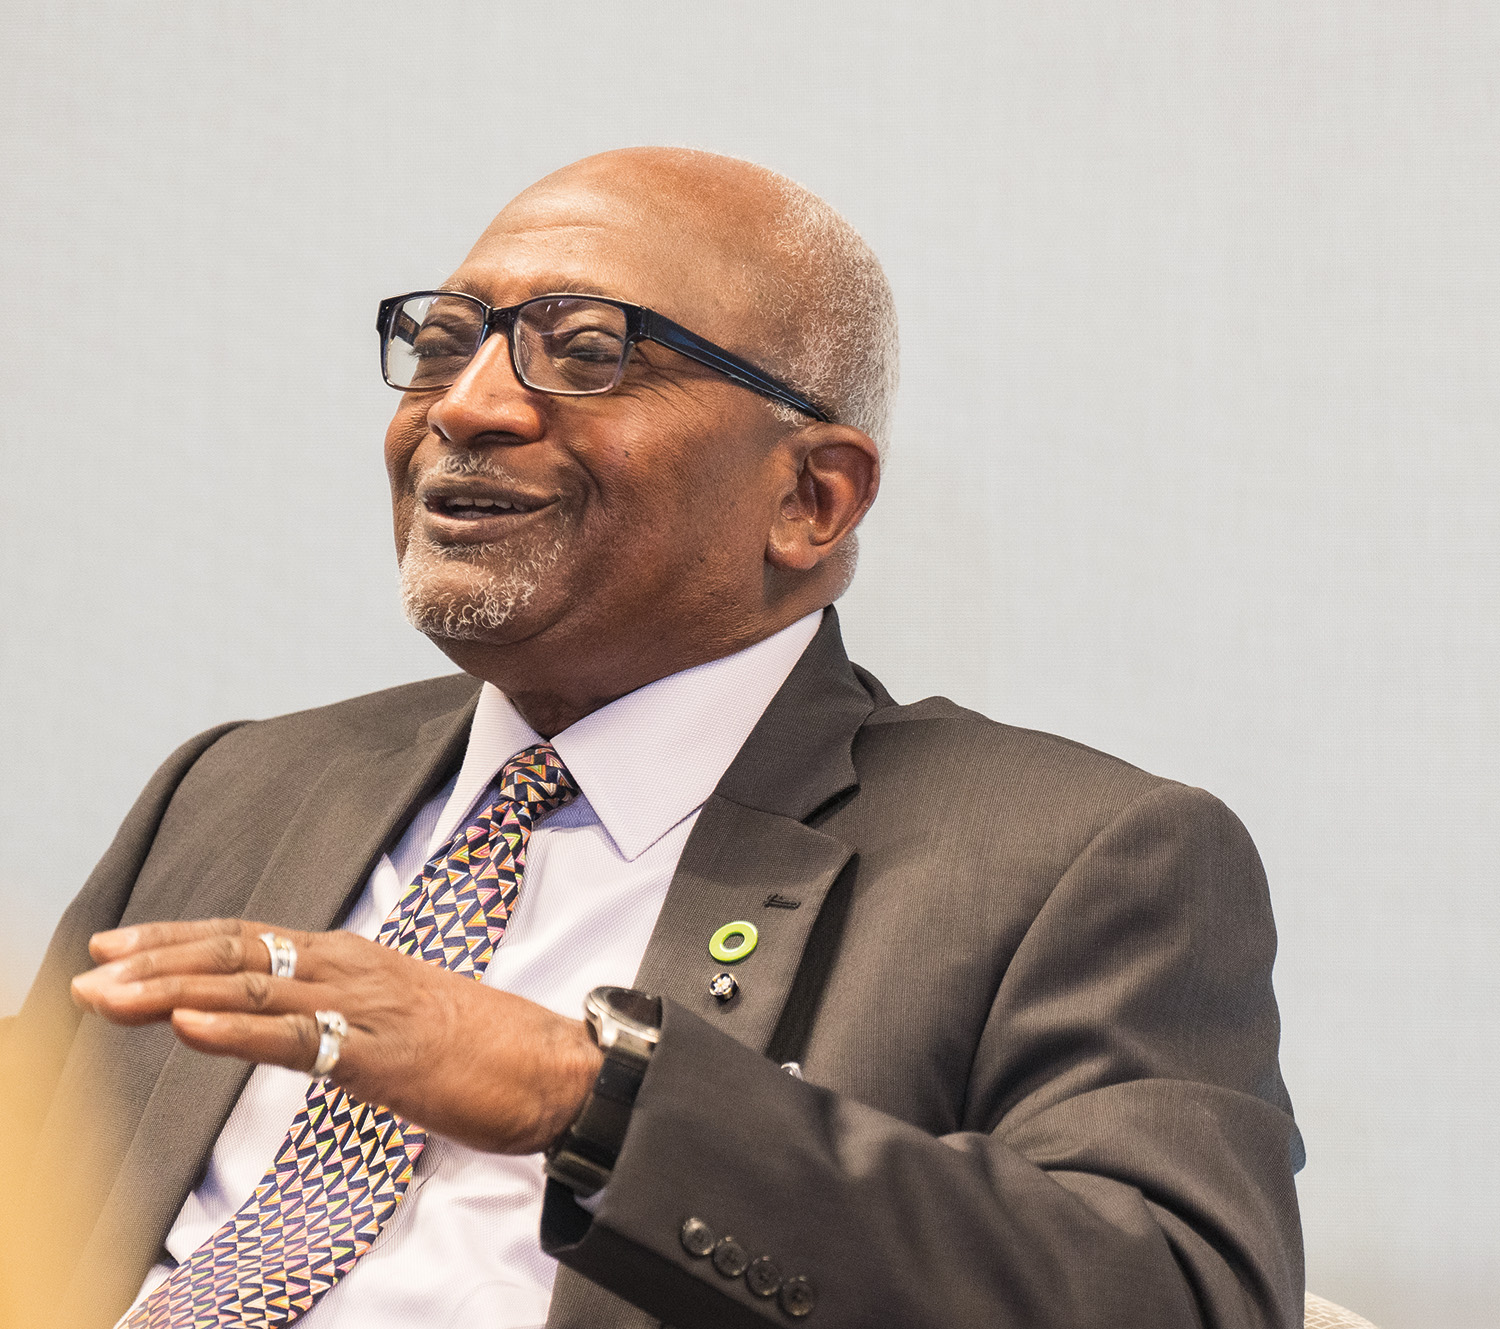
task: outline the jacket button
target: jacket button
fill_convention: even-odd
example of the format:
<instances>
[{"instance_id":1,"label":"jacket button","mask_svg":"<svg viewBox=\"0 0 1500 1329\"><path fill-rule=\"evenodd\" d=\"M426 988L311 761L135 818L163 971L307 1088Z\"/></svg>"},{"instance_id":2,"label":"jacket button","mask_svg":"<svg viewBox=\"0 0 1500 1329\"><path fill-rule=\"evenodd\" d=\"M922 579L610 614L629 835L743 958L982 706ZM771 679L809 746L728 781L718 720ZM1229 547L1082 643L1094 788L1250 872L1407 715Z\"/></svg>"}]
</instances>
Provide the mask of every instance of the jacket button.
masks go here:
<instances>
[{"instance_id":1,"label":"jacket button","mask_svg":"<svg viewBox=\"0 0 1500 1329\"><path fill-rule=\"evenodd\" d=\"M726 1236L714 1246L712 1254L713 1263L718 1272L727 1278L737 1278L745 1272L750 1262L750 1258L742 1246L731 1237Z\"/></svg>"},{"instance_id":2,"label":"jacket button","mask_svg":"<svg viewBox=\"0 0 1500 1329\"><path fill-rule=\"evenodd\" d=\"M680 1230L681 1245L692 1255L700 1257L709 1255L716 1243L716 1234L703 1220L691 1216L683 1224Z\"/></svg>"},{"instance_id":3,"label":"jacket button","mask_svg":"<svg viewBox=\"0 0 1500 1329\"><path fill-rule=\"evenodd\" d=\"M806 1277L796 1276L785 1281L780 1288L780 1303L783 1310L793 1318L805 1317L813 1310L816 1298L812 1287Z\"/></svg>"},{"instance_id":4,"label":"jacket button","mask_svg":"<svg viewBox=\"0 0 1500 1329\"><path fill-rule=\"evenodd\" d=\"M747 1286L756 1296L767 1297L775 1295L781 1286L782 1280L780 1269L769 1256L761 1256L751 1262L746 1273Z\"/></svg>"}]
</instances>

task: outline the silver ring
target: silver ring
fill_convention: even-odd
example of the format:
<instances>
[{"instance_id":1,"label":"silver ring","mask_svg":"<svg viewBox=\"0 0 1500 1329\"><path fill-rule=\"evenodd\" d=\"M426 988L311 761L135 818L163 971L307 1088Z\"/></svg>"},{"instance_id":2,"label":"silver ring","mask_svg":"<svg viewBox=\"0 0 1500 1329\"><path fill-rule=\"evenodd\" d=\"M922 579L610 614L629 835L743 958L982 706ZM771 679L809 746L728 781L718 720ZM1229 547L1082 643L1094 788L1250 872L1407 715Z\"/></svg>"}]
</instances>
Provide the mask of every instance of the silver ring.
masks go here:
<instances>
[{"instance_id":1,"label":"silver ring","mask_svg":"<svg viewBox=\"0 0 1500 1329\"><path fill-rule=\"evenodd\" d=\"M273 977L292 979L295 975L297 960L297 950L290 939L268 931L259 934L259 938L267 947L270 957L270 972Z\"/></svg>"},{"instance_id":2,"label":"silver ring","mask_svg":"<svg viewBox=\"0 0 1500 1329\"><path fill-rule=\"evenodd\" d=\"M340 1058L343 1041L348 1032L348 1020L339 1011L321 1010L314 1013L319 1032L319 1043L317 1055L310 1074L315 1079L326 1076L334 1069Z\"/></svg>"}]
</instances>

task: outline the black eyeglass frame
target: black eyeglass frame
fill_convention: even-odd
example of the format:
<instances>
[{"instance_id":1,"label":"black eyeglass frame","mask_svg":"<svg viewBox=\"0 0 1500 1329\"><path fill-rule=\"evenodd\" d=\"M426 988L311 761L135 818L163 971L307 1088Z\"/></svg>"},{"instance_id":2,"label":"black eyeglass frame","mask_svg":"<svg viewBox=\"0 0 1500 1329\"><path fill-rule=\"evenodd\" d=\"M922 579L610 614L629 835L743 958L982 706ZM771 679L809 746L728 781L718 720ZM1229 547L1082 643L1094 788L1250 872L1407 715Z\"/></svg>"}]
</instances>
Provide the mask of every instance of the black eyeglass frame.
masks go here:
<instances>
[{"instance_id":1,"label":"black eyeglass frame","mask_svg":"<svg viewBox=\"0 0 1500 1329\"><path fill-rule=\"evenodd\" d=\"M619 386L632 348L638 341L653 341L697 362L751 391L781 402L824 423L833 418L795 390L743 358L702 337L656 311L616 299L583 292L557 292L542 294L509 307L493 307L467 292L447 290L413 291L380 301L376 323L381 340L381 372L386 384L401 391L438 391L452 383L427 385L420 388L401 388L389 379L386 363L391 321L399 308L409 300L431 296L464 299L484 311L481 334L473 353L476 357L488 336L504 331L512 367L518 380L537 391L564 396L602 395ZM517 360L512 332L518 313L528 305L563 298L595 301L620 309L626 318L625 344L614 380L606 387L570 391L530 383Z\"/></svg>"}]
</instances>

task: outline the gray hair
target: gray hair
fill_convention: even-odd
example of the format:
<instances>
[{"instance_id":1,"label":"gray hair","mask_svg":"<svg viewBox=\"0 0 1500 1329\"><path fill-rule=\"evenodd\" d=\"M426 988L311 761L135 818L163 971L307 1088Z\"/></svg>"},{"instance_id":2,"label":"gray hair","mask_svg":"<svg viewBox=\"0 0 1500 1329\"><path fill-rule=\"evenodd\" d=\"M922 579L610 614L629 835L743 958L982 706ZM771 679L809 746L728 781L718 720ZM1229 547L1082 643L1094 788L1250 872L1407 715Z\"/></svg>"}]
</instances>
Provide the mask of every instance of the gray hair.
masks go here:
<instances>
[{"instance_id":1,"label":"gray hair","mask_svg":"<svg viewBox=\"0 0 1500 1329\"><path fill-rule=\"evenodd\" d=\"M880 261L852 225L829 204L801 185L765 167L754 166L763 176L774 212L767 248L777 257L764 298L770 307L765 311L791 333L791 342L769 367L839 421L859 428L876 442L883 457L887 451L899 375L899 341L895 302ZM806 418L788 407L776 407L787 423L804 423Z\"/></svg>"},{"instance_id":2,"label":"gray hair","mask_svg":"<svg viewBox=\"0 0 1500 1329\"><path fill-rule=\"evenodd\" d=\"M770 346L758 339L736 348L810 399L834 419L862 430L886 453L899 374L898 326L893 296L879 260L851 224L823 199L789 178L756 163L690 146L618 148L564 168L539 182L537 188L574 171L607 168L617 156L638 161L648 176L643 188L651 189L650 173L663 172L684 197L702 196L709 205L694 221L708 220L710 236L725 241L721 257L746 280L741 292L772 333ZM745 208L754 215L747 234L723 225L722 208ZM772 402L772 409L789 425L805 424L807 416ZM676 211L682 201L667 190L667 203Z\"/></svg>"}]
</instances>

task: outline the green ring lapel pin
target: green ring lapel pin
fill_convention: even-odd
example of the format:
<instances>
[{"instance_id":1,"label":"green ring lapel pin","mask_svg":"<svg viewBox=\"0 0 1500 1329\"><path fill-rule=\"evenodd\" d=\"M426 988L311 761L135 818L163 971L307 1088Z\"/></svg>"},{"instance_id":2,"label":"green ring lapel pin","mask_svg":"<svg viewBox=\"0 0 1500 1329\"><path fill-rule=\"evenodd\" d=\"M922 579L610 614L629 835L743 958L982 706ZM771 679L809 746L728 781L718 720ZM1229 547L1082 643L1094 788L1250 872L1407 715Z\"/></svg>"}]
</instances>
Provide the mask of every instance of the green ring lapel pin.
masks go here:
<instances>
[{"instance_id":1,"label":"green ring lapel pin","mask_svg":"<svg viewBox=\"0 0 1500 1329\"><path fill-rule=\"evenodd\" d=\"M721 926L710 938L708 949L711 957L722 963L735 963L749 956L758 946L758 931L754 924L746 921L734 921Z\"/></svg>"}]
</instances>

